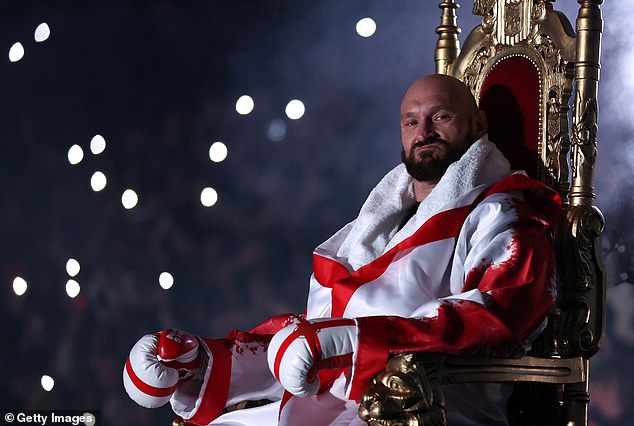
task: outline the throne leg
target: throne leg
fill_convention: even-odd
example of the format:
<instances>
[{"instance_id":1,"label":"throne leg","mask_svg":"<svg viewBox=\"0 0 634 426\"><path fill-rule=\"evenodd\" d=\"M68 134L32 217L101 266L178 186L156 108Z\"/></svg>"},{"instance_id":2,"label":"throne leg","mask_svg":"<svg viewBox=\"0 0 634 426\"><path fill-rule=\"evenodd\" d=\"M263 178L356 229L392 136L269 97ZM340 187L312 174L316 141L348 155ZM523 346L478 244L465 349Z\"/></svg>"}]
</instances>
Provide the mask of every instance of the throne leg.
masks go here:
<instances>
[{"instance_id":1,"label":"throne leg","mask_svg":"<svg viewBox=\"0 0 634 426\"><path fill-rule=\"evenodd\" d=\"M577 383L569 383L564 386L564 390L565 424L567 426L587 426L589 398L590 400L589 390L588 375L587 373L584 381ZM585 369L589 374L589 360L585 359Z\"/></svg>"}]
</instances>

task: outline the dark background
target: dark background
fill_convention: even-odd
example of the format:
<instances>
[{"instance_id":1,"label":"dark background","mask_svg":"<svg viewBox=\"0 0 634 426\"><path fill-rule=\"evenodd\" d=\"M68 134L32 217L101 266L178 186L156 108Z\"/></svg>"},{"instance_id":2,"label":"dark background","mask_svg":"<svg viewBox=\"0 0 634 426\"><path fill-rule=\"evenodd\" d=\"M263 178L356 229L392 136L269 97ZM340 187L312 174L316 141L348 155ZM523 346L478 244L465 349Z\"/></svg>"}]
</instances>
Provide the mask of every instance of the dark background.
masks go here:
<instances>
[{"instance_id":1,"label":"dark background","mask_svg":"<svg viewBox=\"0 0 634 426\"><path fill-rule=\"evenodd\" d=\"M232 328L248 329L274 313L303 311L313 248L354 217L372 186L399 161L398 105L405 90L417 76L433 72L433 51L440 12L435 3L423 0L111 1L0 1L0 83L0 249L0 317L5 328L0 337L0 406L9 409L100 409L107 424L169 425L170 409L147 410L136 406L125 394L121 380L122 367L130 347L142 334L174 326L208 337L222 337ZM629 28L634 14L627 2L610 1L603 7L605 23L600 109L597 203L606 216L608 228L601 240L609 271L607 340L593 364L592 418L595 425L632 425L632 369L629 355L634 347L634 307L631 216L634 65ZM68 276L64 267L69 258L79 259L81 294L70 300L64 289ZM371 16L379 26L374 36L364 39L354 32L357 20ZM218 139L228 145L228 158L219 164L209 161L208 147ZM283 110L290 99L302 99L307 109L299 121L286 118ZM255 98L255 110L245 117L235 112L235 101L245 93ZM124 189L132 188L140 195L138 207L126 211L119 200ZM208 185L217 190L220 201L210 208L201 206L199 192ZM103 192L93 192L88 181L95 170L103 171L109 180ZM466 29L480 21L470 15L471 2L463 2L458 24ZM89 143L94 134L103 134L108 146L101 155L90 154ZM273 119L287 127L283 141L273 141L266 134ZM69 165L66 154L73 143L84 148L85 158L77 165ZM33 40L33 30L43 21L51 27L51 38L39 44ZM8 49L18 40L25 46L25 58L13 64L8 60ZM574 21L578 4L571 0L561 0L554 4ZM158 286L158 275L165 270L174 275L175 285L167 291ZM17 275L28 281L28 292L18 298L11 287ZM47 393L39 383L43 373L55 378L55 387Z\"/></svg>"}]
</instances>

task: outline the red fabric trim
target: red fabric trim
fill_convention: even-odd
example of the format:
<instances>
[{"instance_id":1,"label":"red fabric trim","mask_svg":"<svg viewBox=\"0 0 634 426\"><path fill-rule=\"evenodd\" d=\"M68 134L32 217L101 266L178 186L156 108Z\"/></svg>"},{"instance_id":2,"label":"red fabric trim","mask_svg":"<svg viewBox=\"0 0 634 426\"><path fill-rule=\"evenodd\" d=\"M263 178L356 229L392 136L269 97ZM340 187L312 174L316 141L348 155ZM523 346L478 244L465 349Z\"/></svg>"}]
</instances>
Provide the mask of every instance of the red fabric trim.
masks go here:
<instances>
[{"instance_id":1,"label":"red fabric trim","mask_svg":"<svg viewBox=\"0 0 634 426\"><path fill-rule=\"evenodd\" d=\"M561 201L559 196L556 192L544 185L522 174L514 174L504 178L494 185L485 193L479 196L472 204L440 212L429 219L412 235L375 260L351 273L342 265L334 260L314 253L313 258L315 277L322 286L332 288L332 307L331 316L336 317L342 317L349 301L356 290L363 285L375 280L383 274L398 253L418 246L445 239L457 237L467 216L485 198L496 193L521 190L538 190L544 193L543 197L547 202L550 220L554 220L556 210L561 210Z\"/></svg>"},{"instance_id":2,"label":"red fabric trim","mask_svg":"<svg viewBox=\"0 0 634 426\"><path fill-rule=\"evenodd\" d=\"M365 317L357 318L357 325L359 329L359 340L354 369L354 373L351 385L350 398L358 402L363 394L369 387L374 376L384 369L387 363L389 350L389 330L387 317L376 316L374 317Z\"/></svg>"},{"instance_id":3,"label":"red fabric trim","mask_svg":"<svg viewBox=\"0 0 634 426\"><path fill-rule=\"evenodd\" d=\"M324 257L316 253L313 253L313 271L316 279L322 286L332 288L332 283L344 279L350 275L349 271L340 263L332 259Z\"/></svg>"},{"instance_id":4,"label":"red fabric trim","mask_svg":"<svg viewBox=\"0 0 634 426\"><path fill-rule=\"evenodd\" d=\"M346 353L348 354L343 354L324 359L317 362L316 365L319 370L326 369L336 369L350 367L352 364L352 359L353 353Z\"/></svg>"},{"instance_id":5,"label":"red fabric trim","mask_svg":"<svg viewBox=\"0 0 634 426\"><path fill-rule=\"evenodd\" d=\"M210 375L199 407L195 414L187 421L195 424L206 425L219 416L223 412L228 396L230 382L231 364L231 353L225 345L224 340L218 339L202 339L212 353L213 359Z\"/></svg>"},{"instance_id":6,"label":"red fabric trim","mask_svg":"<svg viewBox=\"0 0 634 426\"><path fill-rule=\"evenodd\" d=\"M131 365L129 356L126 362L125 367L128 374L133 384L142 392L148 395L155 397L163 397L171 395L176 390L176 385L166 388L158 388L146 383L136 375Z\"/></svg>"},{"instance_id":7,"label":"red fabric trim","mask_svg":"<svg viewBox=\"0 0 634 426\"><path fill-rule=\"evenodd\" d=\"M283 328L294 323L299 320L305 319L305 314L298 316L291 314L281 314L276 316L275 316L268 319L263 322L250 330L249 329L249 333L256 334L272 335L274 334ZM228 336L227 338L232 338Z\"/></svg>"},{"instance_id":8,"label":"red fabric trim","mask_svg":"<svg viewBox=\"0 0 634 426\"><path fill-rule=\"evenodd\" d=\"M288 402L294 395L287 391L285 389L282 397L278 414L278 423L280 419L282 411L285 406Z\"/></svg>"}]
</instances>

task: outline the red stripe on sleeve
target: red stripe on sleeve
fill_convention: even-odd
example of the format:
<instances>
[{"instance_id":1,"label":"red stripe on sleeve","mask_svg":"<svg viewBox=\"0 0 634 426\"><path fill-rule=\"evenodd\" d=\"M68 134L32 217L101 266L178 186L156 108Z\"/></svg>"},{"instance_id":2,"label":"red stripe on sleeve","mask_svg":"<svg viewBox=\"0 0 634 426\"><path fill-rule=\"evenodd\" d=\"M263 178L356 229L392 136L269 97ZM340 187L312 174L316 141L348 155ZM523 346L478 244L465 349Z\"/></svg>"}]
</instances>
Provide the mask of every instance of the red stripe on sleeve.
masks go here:
<instances>
[{"instance_id":1,"label":"red stripe on sleeve","mask_svg":"<svg viewBox=\"0 0 634 426\"><path fill-rule=\"evenodd\" d=\"M384 369L387 364L389 349L389 329L387 317L379 316L373 317L365 317L357 318L357 323L359 330L359 340L353 376L351 385L350 398L358 402L365 391L369 388L372 378L377 374Z\"/></svg>"},{"instance_id":2,"label":"red stripe on sleeve","mask_svg":"<svg viewBox=\"0 0 634 426\"><path fill-rule=\"evenodd\" d=\"M224 345L224 341L219 339L202 339L212 353L213 359L211 370L204 392L200 406L196 412L187 422L204 425L208 424L222 413L225 407L228 396L230 382L231 366L231 353L228 348Z\"/></svg>"}]
</instances>

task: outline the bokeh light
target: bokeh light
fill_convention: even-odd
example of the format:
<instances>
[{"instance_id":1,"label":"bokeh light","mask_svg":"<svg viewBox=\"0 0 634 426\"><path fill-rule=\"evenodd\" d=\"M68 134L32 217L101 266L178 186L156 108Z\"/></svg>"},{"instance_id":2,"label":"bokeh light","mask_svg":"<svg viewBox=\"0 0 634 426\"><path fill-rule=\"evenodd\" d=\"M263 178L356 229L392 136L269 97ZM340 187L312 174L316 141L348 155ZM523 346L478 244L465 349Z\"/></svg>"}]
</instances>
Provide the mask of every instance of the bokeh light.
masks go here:
<instances>
[{"instance_id":1,"label":"bokeh light","mask_svg":"<svg viewBox=\"0 0 634 426\"><path fill-rule=\"evenodd\" d=\"M22 296L26 291L28 287L28 285L26 281L22 278L18 276L18 277L14 278L13 283L13 289L14 293L18 296Z\"/></svg>"},{"instance_id":2,"label":"bokeh light","mask_svg":"<svg viewBox=\"0 0 634 426\"><path fill-rule=\"evenodd\" d=\"M105 174L100 171L96 171L92 176L90 181L91 187L95 192L98 192L102 190L106 187L107 183L107 179L105 175Z\"/></svg>"},{"instance_id":3,"label":"bokeh light","mask_svg":"<svg viewBox=\"0 0 634 426\"><path fill-rule=\"evenodd\" d=\"M19 42L15 42L17 43L13 44L9 51L9 60L12 62L16 62L22 59L24 55L24 49L23 45Z\"/></svg>"},{"instance_id":4,"label":"bokeh light","mask_svg":"<svg viewBox=\"0 0 634 426\"><path fill-rule=\"evenodd\" d=\"M246 115L252 112L254 108L254 101L251 97L247 95L243 95L237 100L235 108L238 113L242 115Z\"/></svg>"},{"instance_id":5,"label":"bokeh light","mask_svg":"<svg viewBox=\"0 0 634 426\"><path fill-rule=\"evenodd\" d=\"M75 298L80 292L80 286L78 282L72 279L69 279L66 284L66 287L65 287L67 295L71 298Z\"/></svg>"},{"instance_id":6,"label":"bokeh light","mask_svg":"<svg viewBox=\"0 0 634 426\"><path fill-rule=\"evenodd\" d=\"M50 29L47 23L43 22L37 27L34 33L34 38L36 42L42 42L48 39L50 35Z\"/></svg>"},{"instance_id":7,"label":"bokeh light","mask_svg":"<svg viewBox=\"0 0 634 426\"><path fill-rule=\"evenodd\" d=\"M128 210L134 208L138 203L138 196L134 190L130 189L126 189L123 193L121 199L123 207Z\"/></svg>"},{"instance_id":8,"label":"bokeh light","mask_svg":"<svg viewBox=\"0 0 634 426\"><path fill-rule=\"evenodd\" d=\"M96 415L93 413L89 412L85 412L84 414L83 412L84 422L85 426L95 426L96 424Z\"/></svg>"},{"instance_id":9,"label":"bokeh light","mask_svg":"<svg viewBox=\"0 0 634 426\"><path fill-rule=\"evenodd\" d=\"M46 391L51 391L53 388L55 383L53 378L51 376L47 375L43 375L41 378L41 384L42 388Z\"/></svg>"},{"instance_id":10,"label":"bokeh light","mask_svg":"<svg viewBox=\"0 0 634 426\"><path fill-rule=\"evenodd\" d=\"M69 148L67 157L70 164L75 165L81 162L84 156L83 150L79 145L75 144Z\"/></svg>"},{"instance_id":11,"label":"bokeh light","mask_svg":"<svg viewBox=\"0 0 634 426\"><path fill-rule=\"evenodd\" d=\"M221 162L225 160L228 154L228 150L225 144L221 142L217 141L212 144L209 150L209 158L214 162Z\"/></svg>"},{"instance_id":12,"label":"bokeh light","mask_svg":"<svg viewBox=\"0 0 634 426\"><path fill-rule=\"evenodd\" d=\"M75 259L73 258L68 259L68 260L66 264L66 270L68 274L70 277L74 277L78 275L80 271L81 267L79 262Z\"/></svg>"},{"instance_id":13,"label":"bokeh light","mask_svg":"<svg viewBox=\"0 0 634 426\"><path fill-rule=\"evenodd\" d=\"M92 153L96 155L100 154L105 150L106 146L106 142L103 136L102 136L98 134L91 139L90 145L90 149Z\"/></svg>"},{"instance_id":14,"label":"bokeh light","mask_svg":"<svg viewBox=\"0 0 634 426\"><path fill-rule=\"evenodd\" d=\"M215 205L218 200L218 195L216 190L210 187L207 187L202 190L200 197L201 202L203 206L208 207Z\"/></svg>"},{"instance_id":15,"label":"bokeh light","mask_svg":"<svg viewBox=\"0 0 634 426\"><path fill-rule=\"evenodd\" d=\"M162 272L159 276L159 283L160 287L166 290L172 287L174 283L174 279L172 275L168 272Z\"/></svg>"},{"instance_id":16,"label":"bokeh light","mask_svg":"<svg viewBox=\"0 0 634 426\"><path fill-rule=\"evenodd\" d=\"M363 37L370 37L375 33L376 29L376 24L374 20L370 18L363 18L357 22L356 26L356 30L359 35Z\"/></svg>"},{"instance_id":17,"label":"bokeh light","mask_svg":"<svg viewBox=\"0 0 634 426\"><path fill-rule=\"evenodd\" d=\"M302 101L294 99L290 101L285 108L285 112L288 117L293 120L297 120L303 116L305 112L305 107Z\"/></svg>"},{"instance_id":18,"label":"bokeh light","mask_svg":"<svg viewBox=\"0 0 634 426\"><path fill-rule=\"evenodd\" d=\"M279 142L283 140L286 136L287 127L286 122L282 119L273 119L269 124L267 130L267 136L271 141L275 142Z\"/></svg>"}]
</instances>

